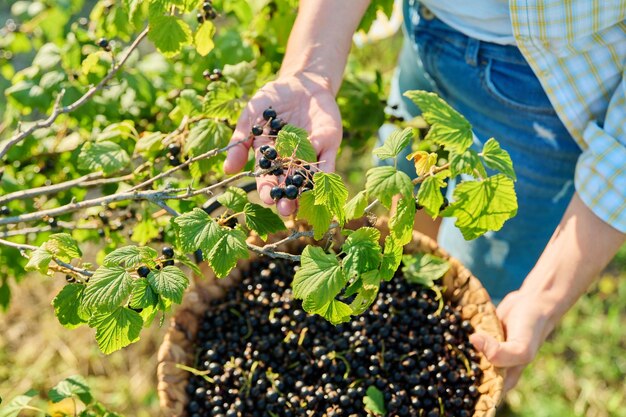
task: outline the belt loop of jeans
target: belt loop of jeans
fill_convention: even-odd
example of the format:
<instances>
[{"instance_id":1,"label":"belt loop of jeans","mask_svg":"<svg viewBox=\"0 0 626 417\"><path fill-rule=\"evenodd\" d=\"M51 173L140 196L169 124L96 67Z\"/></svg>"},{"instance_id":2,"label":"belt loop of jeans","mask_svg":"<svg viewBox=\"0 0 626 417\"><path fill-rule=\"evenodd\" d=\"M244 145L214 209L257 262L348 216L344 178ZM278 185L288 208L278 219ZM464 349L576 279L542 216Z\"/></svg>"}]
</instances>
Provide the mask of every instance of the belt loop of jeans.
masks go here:
<instances>
[{"instance_id":1,"label":"belt loop of jeans","mask_svg":"<svg viewBox=\"0 0 626 417\"><path fill-rule=\"evenodd\" d=\"M478 66L478 61L480 46L481 41L468 36L467 40L467 44L465 53L465 57L466 63L472 66Z\"/></svg>"}]
</instances>

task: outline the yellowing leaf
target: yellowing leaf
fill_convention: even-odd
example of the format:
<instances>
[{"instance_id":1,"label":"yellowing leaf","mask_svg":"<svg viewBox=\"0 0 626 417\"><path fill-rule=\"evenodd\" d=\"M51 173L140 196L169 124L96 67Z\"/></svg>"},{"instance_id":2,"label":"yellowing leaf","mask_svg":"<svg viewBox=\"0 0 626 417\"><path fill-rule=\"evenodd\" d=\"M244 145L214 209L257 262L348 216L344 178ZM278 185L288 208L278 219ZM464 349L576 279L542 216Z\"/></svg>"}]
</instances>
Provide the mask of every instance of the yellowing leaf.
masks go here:
<instances>
[{"instance_id":1,"label":"yellowing leaf","mask_svg":"<svg viewBox=\"0 0 626 417\"><path fill-rule=\"evenodd\" d=\"M195 36L195 41L196 49L201 56L206 56L213 50L214 46L213 37L215 33L215 26L210 20L206 20L198 29Z\"/></svg>"},{"instance_id":2,"label":"yellowing leaf","mask_svg":"<svg viewBox=\"0 0 626 417\"><path fill-rule=\"evenodd\" d=\"M430 153L423 151L417 151L410 154L406 157L408 161L413 160L415 167L416 172L418 176L422 176L428 173L433 166L437 163L437 153Z\"/></svg>"}]
</instances>

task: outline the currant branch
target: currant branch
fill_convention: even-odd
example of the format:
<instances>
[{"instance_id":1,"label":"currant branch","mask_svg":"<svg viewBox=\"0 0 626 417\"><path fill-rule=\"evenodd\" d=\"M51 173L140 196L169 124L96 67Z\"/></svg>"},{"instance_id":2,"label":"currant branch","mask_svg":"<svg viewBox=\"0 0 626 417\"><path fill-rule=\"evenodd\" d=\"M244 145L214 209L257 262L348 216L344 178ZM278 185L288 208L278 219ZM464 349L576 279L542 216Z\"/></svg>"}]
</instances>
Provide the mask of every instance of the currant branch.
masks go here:
<instances>
[{"instance_id":1,"label":"currant branch","mask_svg":"<svg viewBox=\"0 0 626 417\"><path fill-rule=\"evenodd\" d=\"M105 86L119 71L124 65L132 53L138 46L148 33L148 28L145 28L137 37L125 52L119 61L115 63L106 75L97 85L93 86L79 98L76 101L65 107L61 106L61 102L66 90L61 90L57 96L52 112L48 118L40 120L34 123L27 129L23 131L18 127L18 131L12 136L0 150L0 158L7 154L11 147L22 141L36 131L45 128L52 126L60 115L70 113L83 105L93 97L97 93L102 90Z\"/></svg>"}]
</instances>

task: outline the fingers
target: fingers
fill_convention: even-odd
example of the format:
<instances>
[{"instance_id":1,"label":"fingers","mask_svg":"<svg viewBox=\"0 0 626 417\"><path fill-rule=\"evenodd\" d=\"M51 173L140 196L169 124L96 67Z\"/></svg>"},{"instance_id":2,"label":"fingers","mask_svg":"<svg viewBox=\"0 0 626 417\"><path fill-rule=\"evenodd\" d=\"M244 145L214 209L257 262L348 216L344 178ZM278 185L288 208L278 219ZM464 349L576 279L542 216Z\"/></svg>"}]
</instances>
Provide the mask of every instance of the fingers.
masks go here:
<instances>
[{"instance_id":1,"label":"fingers","mask_svg":"<svg viewBox=\"0 0 626 417\"><path fill-rule=\"evenodd\" d=\"M477 333L470 336L470 341L476 349L482 352L491 363L498 367L508 368L528 364L532 359L532 353L527 344L516 340L511 340L501 343L497 341L492 337L485 334Z\"/></svg>"},{"instance_id":2,"label":"fingers","mask_svg":"<svg viewBox=\"0 0 626 417\"><path fill-rule=\"evenodd\" d=\"M250 113L247 108L242 114L238 121L236 129L230 141L231 145L249 138L248 140L236 145L229 149L224 165L224 170L226 174L233 174L242 170L248 160L249 149L252 145L254 139L250 137L250 132L252 127L252 123L250 119Z\"/></svg>"},{"instance_id":3,"label":"fingers","mask_svg":"<svg viewBox=\"0 0 626 417\"><path fill-rule=\"evenodd\" d=\"M518 366L511 368L507 369L506 376L504 382L503 392L505 394L516 386L526 366Z\"/></svg>"}]
</instances>

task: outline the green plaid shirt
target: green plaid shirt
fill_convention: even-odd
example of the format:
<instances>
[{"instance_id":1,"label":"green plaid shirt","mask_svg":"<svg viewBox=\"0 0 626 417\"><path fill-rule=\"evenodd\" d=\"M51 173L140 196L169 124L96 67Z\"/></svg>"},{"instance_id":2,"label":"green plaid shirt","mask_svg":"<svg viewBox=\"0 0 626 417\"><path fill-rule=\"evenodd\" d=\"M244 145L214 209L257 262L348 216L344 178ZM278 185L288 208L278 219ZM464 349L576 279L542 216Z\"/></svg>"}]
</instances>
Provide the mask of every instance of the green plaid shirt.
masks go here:
<instances>
[{"instance_id":1,"label":"green plaid shirt","mask_svg":"<svg viewBox=\"0 0 626 417\"><path fill-rule=\"evenodd\" d=\"M559 116L583 151L577 163L575 178L576 190L583 201L596 215L621 232L626 233L626 82L624 78L626 59L626 0L509 0L514 34L519 47L541 82Z\"/></svg>"}]
</instances>

